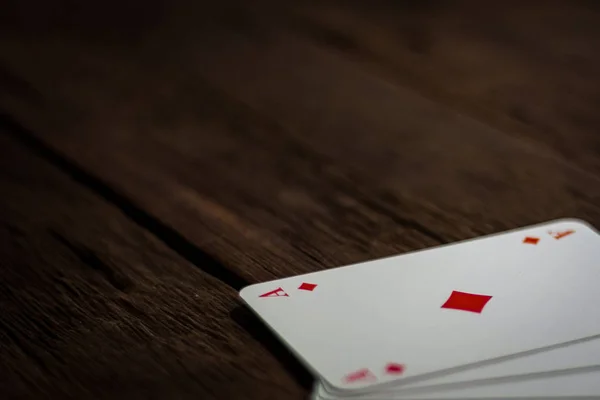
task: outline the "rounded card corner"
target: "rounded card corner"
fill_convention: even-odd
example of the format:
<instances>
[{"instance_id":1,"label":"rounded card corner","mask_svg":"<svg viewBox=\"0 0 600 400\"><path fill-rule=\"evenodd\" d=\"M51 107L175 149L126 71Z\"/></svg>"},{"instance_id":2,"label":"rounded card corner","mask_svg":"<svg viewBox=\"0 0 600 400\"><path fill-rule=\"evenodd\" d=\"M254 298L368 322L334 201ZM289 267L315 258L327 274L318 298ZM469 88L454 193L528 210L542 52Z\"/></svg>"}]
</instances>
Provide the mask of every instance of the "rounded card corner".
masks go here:
<instances>
[{"instance_id":1,"label":"rounded card corner","mask_svg":"<svg viewBox=\"0 0 600 400\"><path fill-rule=\"evenodd\" d=\"M253 287L257 286L257 284L252 284L242 288L238 293L239 297L243 299L249 298L248 297L248 295L250 291L251 291Z\"/></svg>"},{"instance_id":2,"label":"rounded card corner","mask_svg":"<svg viewBox=\"0 0 600 400\"><path fill-rule=\"evenodd\" d=\"M582 228L586 228L593 231L594 232L600 234L600 233L596 227L595 227L590 223L584 220L579 218L570 217L568 218L564 218L553 221L556 223L568 223L581 226Z\"/></svg>"}]
</instances>

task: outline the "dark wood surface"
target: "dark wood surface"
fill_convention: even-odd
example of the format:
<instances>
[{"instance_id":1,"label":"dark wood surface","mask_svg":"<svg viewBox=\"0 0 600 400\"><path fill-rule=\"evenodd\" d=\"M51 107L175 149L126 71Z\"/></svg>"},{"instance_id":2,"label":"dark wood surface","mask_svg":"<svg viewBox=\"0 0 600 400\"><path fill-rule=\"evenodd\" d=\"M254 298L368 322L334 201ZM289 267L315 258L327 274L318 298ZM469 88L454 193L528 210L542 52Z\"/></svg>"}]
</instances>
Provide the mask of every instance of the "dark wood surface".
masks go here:
<instances>
[{"instance_id":1,"label":"dark wood surface","mask_svg":"<svg viewBox=\"0 0 600 400\"><path fill-rule=\"evenodd\" d=\"M272 338L260 331L236 299L236 290L201 270L208 260L197 259L197 265L185 260L147 229L129 218L134 211L122 203L112 204L101 198L104 190L80 184L87 176L57 168L12 138L4 130L0 133L2 202L0 231L1 239L0 302L2 310L0 322L0 389L3 398L37 397L42 398L189 398L200 395L219 398L243 398L250 393L259 398L291 398L300 396L301 388L285 371L296 368L285 353L279 360L264 347ZM295 371L300 378L304 371ZM263 337L253 338L253 332Z\"/></svg>"},{"instance_id":2,"label":"dark wood surface","mask_svg":"<svg viewBox=\"0 0 600 400\"><path fill-rule=\"evenodd\" d=\"M592 2L500 3L487 7L475 2L349 2L327 1L237 3L103 1L80 4L9 0L0 19L0 105L2 266L0 336L0 394L10 398L302 398L310 387L310 376L263 326L238 302L236 291L247 284L419 249L562 217L580 217L600 227L600 145L596 132L600 82L594 72L600 64L598 10Z\"/></svg>"}]
</instances>

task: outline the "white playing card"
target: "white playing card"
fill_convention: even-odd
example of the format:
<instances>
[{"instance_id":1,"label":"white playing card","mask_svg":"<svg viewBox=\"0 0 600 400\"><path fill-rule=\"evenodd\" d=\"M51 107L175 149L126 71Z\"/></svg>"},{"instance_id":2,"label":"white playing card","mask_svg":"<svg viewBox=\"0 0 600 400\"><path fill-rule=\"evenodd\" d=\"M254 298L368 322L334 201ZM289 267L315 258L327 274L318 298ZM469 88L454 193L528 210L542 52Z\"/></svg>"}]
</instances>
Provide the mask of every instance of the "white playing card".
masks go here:
<instances>
[{"instance_id":1,"label":"white playing card","mask_svg":"<svg viewBox=\"0 0 600 400\"><path fill-rule=\"evenodd\" d=\"M384 393L395 393L397 398L410 398L412 393L435 392L455 386L473 385L475 381L482 385L488 382L496 385L495 381L520 380L525 380L532 376L541 376L559 371L574 371L589 368L598 368L597 378L600 379L600 339L595 339L580 341L574 344L556 346L550 350L540 351L524 356L516 357L510 357L505 361L491 364L484 367L467 369L463 371L431 378L425 381L393 387L384 389L375 394L365 394L363 398L379 399ZM320 390L324 398L333 399L345 392L333 390L326 384L322 384ZM546 386L540 387L536 381L531 383L542 396L547 395ZM580 395L587 395L589 386L579 386L584 392ZM600 397L600 388L596 394ZM487 391L486 387L480 390Z\"/></svg>"},{"instance_id":2,"label":"white playing card","mask_svg":"<svg viewBox=\"0 0 600 400\"><path fill-rule=\"evenodd\" d=\"M250 286L241 291L242 298L288 345L306 364L336 389L362 389L390 381L425 379L434 372L453 368L595 335L600 333L600 318L589 318L595 311L600 294L595 288L600 269L595 263L600 257L600 236L586 224L575 220L562 220L501 234L409 254Z\"/></svg>"},{"instance_id":3,"label":"white playing card","mask_svg":"<svg viewBox=\"0 0 600 400\"><path fill-rule=\"evenodd\" d=\"M551 400L566 399L600 399L600 366L595 366L554 374L547 374L534 377L529 376L522 379L513 379L509 381L504 381L472 383L468 385L458 385L441 387L435 390L420 391L416 390L409 394L403 393L385 392L363 395L340 397L333 396L324 391L320 384L316 384L312 396L312 400L388 400L397 399L408 400L413 399L417 400L432 399L454 399L459 400L474 399L483 400L504 399L521 400L536 398Z\"/></svg>"}]
</instances>

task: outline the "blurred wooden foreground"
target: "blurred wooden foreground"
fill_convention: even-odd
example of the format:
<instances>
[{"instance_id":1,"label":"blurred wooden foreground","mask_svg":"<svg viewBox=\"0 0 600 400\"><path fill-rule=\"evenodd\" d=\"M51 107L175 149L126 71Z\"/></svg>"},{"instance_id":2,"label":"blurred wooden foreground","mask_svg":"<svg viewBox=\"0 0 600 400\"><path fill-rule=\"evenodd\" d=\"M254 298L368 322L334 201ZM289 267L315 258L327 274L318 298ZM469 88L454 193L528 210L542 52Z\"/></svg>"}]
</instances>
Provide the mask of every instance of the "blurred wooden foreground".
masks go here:
<instances>
[{"instance_id":1,"label":"blurred wooden foreground","mask_svg":"<svg viewBox=\"0 0 600 400\"><path fill-rule=\"evenodd\" d=\"M361 1L248 2L146 1L45 2L30 0L3 0L0 15L0 237L0 397L5 398L299 399L307 395L312 380L306 371L238 301L236 291L247 284L415 250L566 216L580 217L600 227L600 78L600 8L595 2Z\"/></svg>"}]
</instances>

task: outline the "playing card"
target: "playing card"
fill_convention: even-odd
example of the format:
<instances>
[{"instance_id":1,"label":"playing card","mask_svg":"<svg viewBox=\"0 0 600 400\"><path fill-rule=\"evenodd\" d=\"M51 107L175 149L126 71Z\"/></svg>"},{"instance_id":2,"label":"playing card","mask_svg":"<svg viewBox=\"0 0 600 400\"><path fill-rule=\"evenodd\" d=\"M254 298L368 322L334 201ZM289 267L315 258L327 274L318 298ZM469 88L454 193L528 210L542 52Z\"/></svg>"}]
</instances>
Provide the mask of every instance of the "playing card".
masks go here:
<instances>
[{"instance_id":1,"label":"playing card","mask_svg":"<svg viewBox=\"0 0 600 400\"><path fill-rule=\"evenodd\" d=\"M600 291L596 291L596 279L600 277L600 268L594 264L600 255L600 237L587 224L574 220L561 220L514 231L404 255L253 285L242 290L241 297L287 344L309 367L335 389L363 389L391 381L406 383L429 378L433 372L450 372L457 367L518 353L592 336L600 332L600 318L590 318L600 298Z\"/></svg>"},{"instance_id":2,"label":"playing card","mask_svg":"<svg viewBox=\"0 0 600 400\"><path fill-rule=\"evenodd\" d=\"M536 376L522 376L518 378L492 380L467 384L443 385L437 388L425 390L414 389L411 393L377 392L367 395L363 395L340 397L328 395L319 383L314 386L312 400L383 400L400 399L405 400L416 399L454 399L458 400L469 399L487 400L498 399L530 399L534 398L547 399L600 399L600 366L595 366L551 374L547 373Z\"/></svg>"},{"instance_id":3,"label":"playing card","mask_svg":"<svg viewBox=\"0 0 600 400\"><path fill-rule=\"evenodd\" d=\"M588 340L580 341L566 345L562 344L552 349L543 349L513 356L508 356L504 361L493 360L493 362L483 363L477 368L468 368L461 371L434 376L424 381L409 382L402 385L401 388L391 387L383 389L383 392L405 393L413 388L423 388L429 390L433 387L443 387L453 383L463 384L472 381L484 382L500 378L504 379L508 377L520 375L529 376L546 372L580 368L600 365L600 339ZM323 382L321 390L333 398L345 392L336 389ZM398 399L402 396L397 393ZM381 396L381 390L377 395ZM564 237L559 234L559 238Z\"/></svg>"},{"instance_id":4,"label":"playing card","mask_svg":"<svg viewBox=\"0 0 600 400\"><path fill-rule=\"evenodd\" d=\"M515 396L543 397L547 398L557 395L554 382L559 379L563 388L569 390L560 392L565 396L589 396L593 394L600 399L600 340L596 339L570 345L564 345L551 350L518 358L492 365L487 368L479 368L427 380L427 386L417 387L410 384L375 392L361 394L357 396L349 396L340 391L334 392L328 391L327 385L321 384L317 386L316 390L322 400L332 400L342 398L358 400L371 400L394 398L400 399L421 398L452 398L456 396L463 398L475 398L498 397L508 392ZM547 380L552 380L552 384L547 384Z\"/></svg>"},{"instance_id":5,"label":"playing card","mask_svg":"<svg viewBox=\"0 0 600 400\"><path fill-rule=\"evenodd\" d=\"M366 393L360 398L366 398L380 399L384 394L392 393L398 398L410 398L413 393L433 393L454 388L470 388L470 386L484 386L491 383L495 388L500 383L507 383L512 380L517 381L523 381L536 377L536 382L531 382L532 386L543 396L549 395L546 391L547 385L538 385L540 377L544 378L548 375L575 371L593 369L598 369L597 376L600 380L600 339L596 338L577 342L573 344L555 346L550 350L537 351L525 356L515 357L508 357L507 361L492 363L483 367L466 369L462 371L431 378L424 381L386 388L376 393ZM334 399L344 395L344 391L337 391L323 383L319 388L319 392L324 399ZM580 385L576 388L583 390L582 395L588 393L589 386ZM486 392L488 388L478 389L478 391L472 390L476 398L478 393ZM579 379L570 377L568 381ZM600 399L600 389L597 393ZM523 387L528 384L520 383Z\"/></svg>"}]
</instances>

